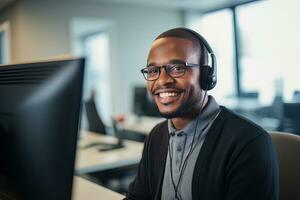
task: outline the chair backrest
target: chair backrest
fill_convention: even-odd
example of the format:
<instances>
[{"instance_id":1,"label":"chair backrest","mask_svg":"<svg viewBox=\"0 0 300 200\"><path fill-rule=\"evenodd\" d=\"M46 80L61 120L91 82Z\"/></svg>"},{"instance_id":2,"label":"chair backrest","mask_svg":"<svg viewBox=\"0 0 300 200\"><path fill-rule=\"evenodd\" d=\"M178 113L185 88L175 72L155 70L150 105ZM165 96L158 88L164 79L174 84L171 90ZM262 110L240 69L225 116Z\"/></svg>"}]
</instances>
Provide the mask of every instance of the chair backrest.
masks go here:
<instances>
[{"instance_id":1,"label":"chair backrest","mask_svg":"<svg viewBox=\"0 0 300 200\"><path fill-rule=\"evenodd\" d=\"M277 153L279 163L280 181L279 186L280 184L280 200L287 200L300 199L300 136L293 134L286 133L282 132L270 132L271 137Z\"/></svg>"},{"instance_id":2,"label":"chair backrest","mask_svg":"<svg viewBox=\"0 0 300 200\"><path fill-rule=\"evenodd\" d=\"M283 106L283 114L281 123L281 130L285 132L290 132L298 134L300 134L300 103L284 103Z\"/></svg>"},{"instance_id":3,"label":"chair backrest","mask_svg":"<svg viewBox=\"0 0 300 200\"><path fill-rule=\"evenodd\" d=\"M294 119L300 119L300 103L284 103L283 106L283 111L284 117Z\"/></svg>"},{"instance_id":4,"label":"chair backrest","mask_svg":"<svg viewBox=\"0 0 300 200\"><path fill-rule=\"evenodd\" d=\"M96 107L95 101L93 95L91 98L86 101L85 102L85 109L86 111L88 124L89 130L90 131L103 134L107 134L104 123L103 122L100 117Z\"/></svg>"}]
</instances>

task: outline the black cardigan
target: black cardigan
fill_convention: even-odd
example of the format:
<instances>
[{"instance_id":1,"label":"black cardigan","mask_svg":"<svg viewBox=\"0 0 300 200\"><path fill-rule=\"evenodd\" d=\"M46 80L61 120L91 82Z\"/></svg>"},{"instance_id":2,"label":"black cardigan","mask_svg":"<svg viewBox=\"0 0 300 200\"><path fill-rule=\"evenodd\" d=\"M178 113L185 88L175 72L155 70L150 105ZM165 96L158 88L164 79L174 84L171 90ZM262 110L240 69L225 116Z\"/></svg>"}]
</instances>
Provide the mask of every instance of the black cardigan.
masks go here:
<instances>
[{"instance_id":1,"label":"black cardigan","mask_svg":"<svg viewBox=\"0 0 300 200\"><path fill-rule=\"evenodd\" d=\"M279 176L277 158L272 143L271 139L267 132L255 124L235 114L224 107L221 106L221 111L209 130L204 143L197 159L192 180L192 193L193 199L210 200L239 200L243 199L254 200L277 200L279 195ZM141 161L139 165L138 173L134 181L130 184L126 199L131 200L148 200L153 199L157 200L161 198L161 190L167 154L167 146L169 137L167 123L168 122L164 121L154 127L149 136L146 140Z\"/></svg>"}]
</instances>

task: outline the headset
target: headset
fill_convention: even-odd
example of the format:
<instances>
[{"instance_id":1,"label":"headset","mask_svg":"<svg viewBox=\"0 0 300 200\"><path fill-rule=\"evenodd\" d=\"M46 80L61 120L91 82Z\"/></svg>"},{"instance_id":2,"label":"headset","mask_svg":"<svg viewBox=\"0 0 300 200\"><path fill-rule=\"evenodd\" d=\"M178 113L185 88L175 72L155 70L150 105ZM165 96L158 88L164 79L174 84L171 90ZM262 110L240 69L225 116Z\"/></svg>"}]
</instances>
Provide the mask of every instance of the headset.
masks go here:
<instances>
[{"instance_id":1,"label":"headset","mask_svg":"<svg viewBox=\"0 0 300 200\"><path fill-rule=\"evenodd\" d=\"M200 86L203 90L207 91L212 89L216 86L217 80L217 63L215 55L211 47L207 41L206 42L205 38L198 33L190 29L181 27L180 28L176 28L174 29L185 31L192 34L194 36L195 36L198 41L200 45L204 45L210 56L211 60L211 65L206 64L200 66L200 78L199 83L200 81ZM201 55L200 57L199 64L201 64Z\"/></svg>"}]
</instances>

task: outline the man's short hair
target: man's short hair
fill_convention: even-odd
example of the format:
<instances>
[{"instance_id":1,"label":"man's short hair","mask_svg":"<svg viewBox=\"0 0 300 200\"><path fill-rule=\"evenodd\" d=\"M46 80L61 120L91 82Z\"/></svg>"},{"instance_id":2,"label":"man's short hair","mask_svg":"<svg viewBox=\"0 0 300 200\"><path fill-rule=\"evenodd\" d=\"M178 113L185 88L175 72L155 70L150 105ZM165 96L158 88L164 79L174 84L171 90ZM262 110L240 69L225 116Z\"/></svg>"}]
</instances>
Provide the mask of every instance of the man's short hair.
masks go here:
<instances>
[{"instance_id":1,"label":"man's short hair","mask_svg":"<svg viewBox=\"0 0 300 200\"><path fill-rule=\"evenodd\" d=\"M207 65L208 63L208 52L201 39L199 38L194 34L188 31L181 28L176 28L165 31L155 38L155 40L162 38L172 37L186 39L191 41L195 50L199 52L199 64L202 65Z\"/></svg>"}]
</instances>

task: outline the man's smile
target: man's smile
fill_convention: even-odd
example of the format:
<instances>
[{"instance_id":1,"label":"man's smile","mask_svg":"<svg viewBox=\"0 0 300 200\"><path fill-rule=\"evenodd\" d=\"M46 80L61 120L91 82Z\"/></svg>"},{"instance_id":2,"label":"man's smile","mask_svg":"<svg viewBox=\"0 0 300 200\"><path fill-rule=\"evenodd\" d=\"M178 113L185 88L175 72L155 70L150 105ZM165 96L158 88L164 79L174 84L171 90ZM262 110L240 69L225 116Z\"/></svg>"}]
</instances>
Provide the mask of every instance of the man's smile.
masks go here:
<instances>
[{"instance_id":1,"label":"man's smile","mask_svg":"<svg viewBox=\"0 0 300 200\"><path fill-rule=\"evenodd\" d=\"M173 103L181 97L183 93L183 90L175 89L167 88L169 89L161 89L155 90L154 95L155 101L160 103L164 105L168 105Z\"/></svg>"}]
</instances>

